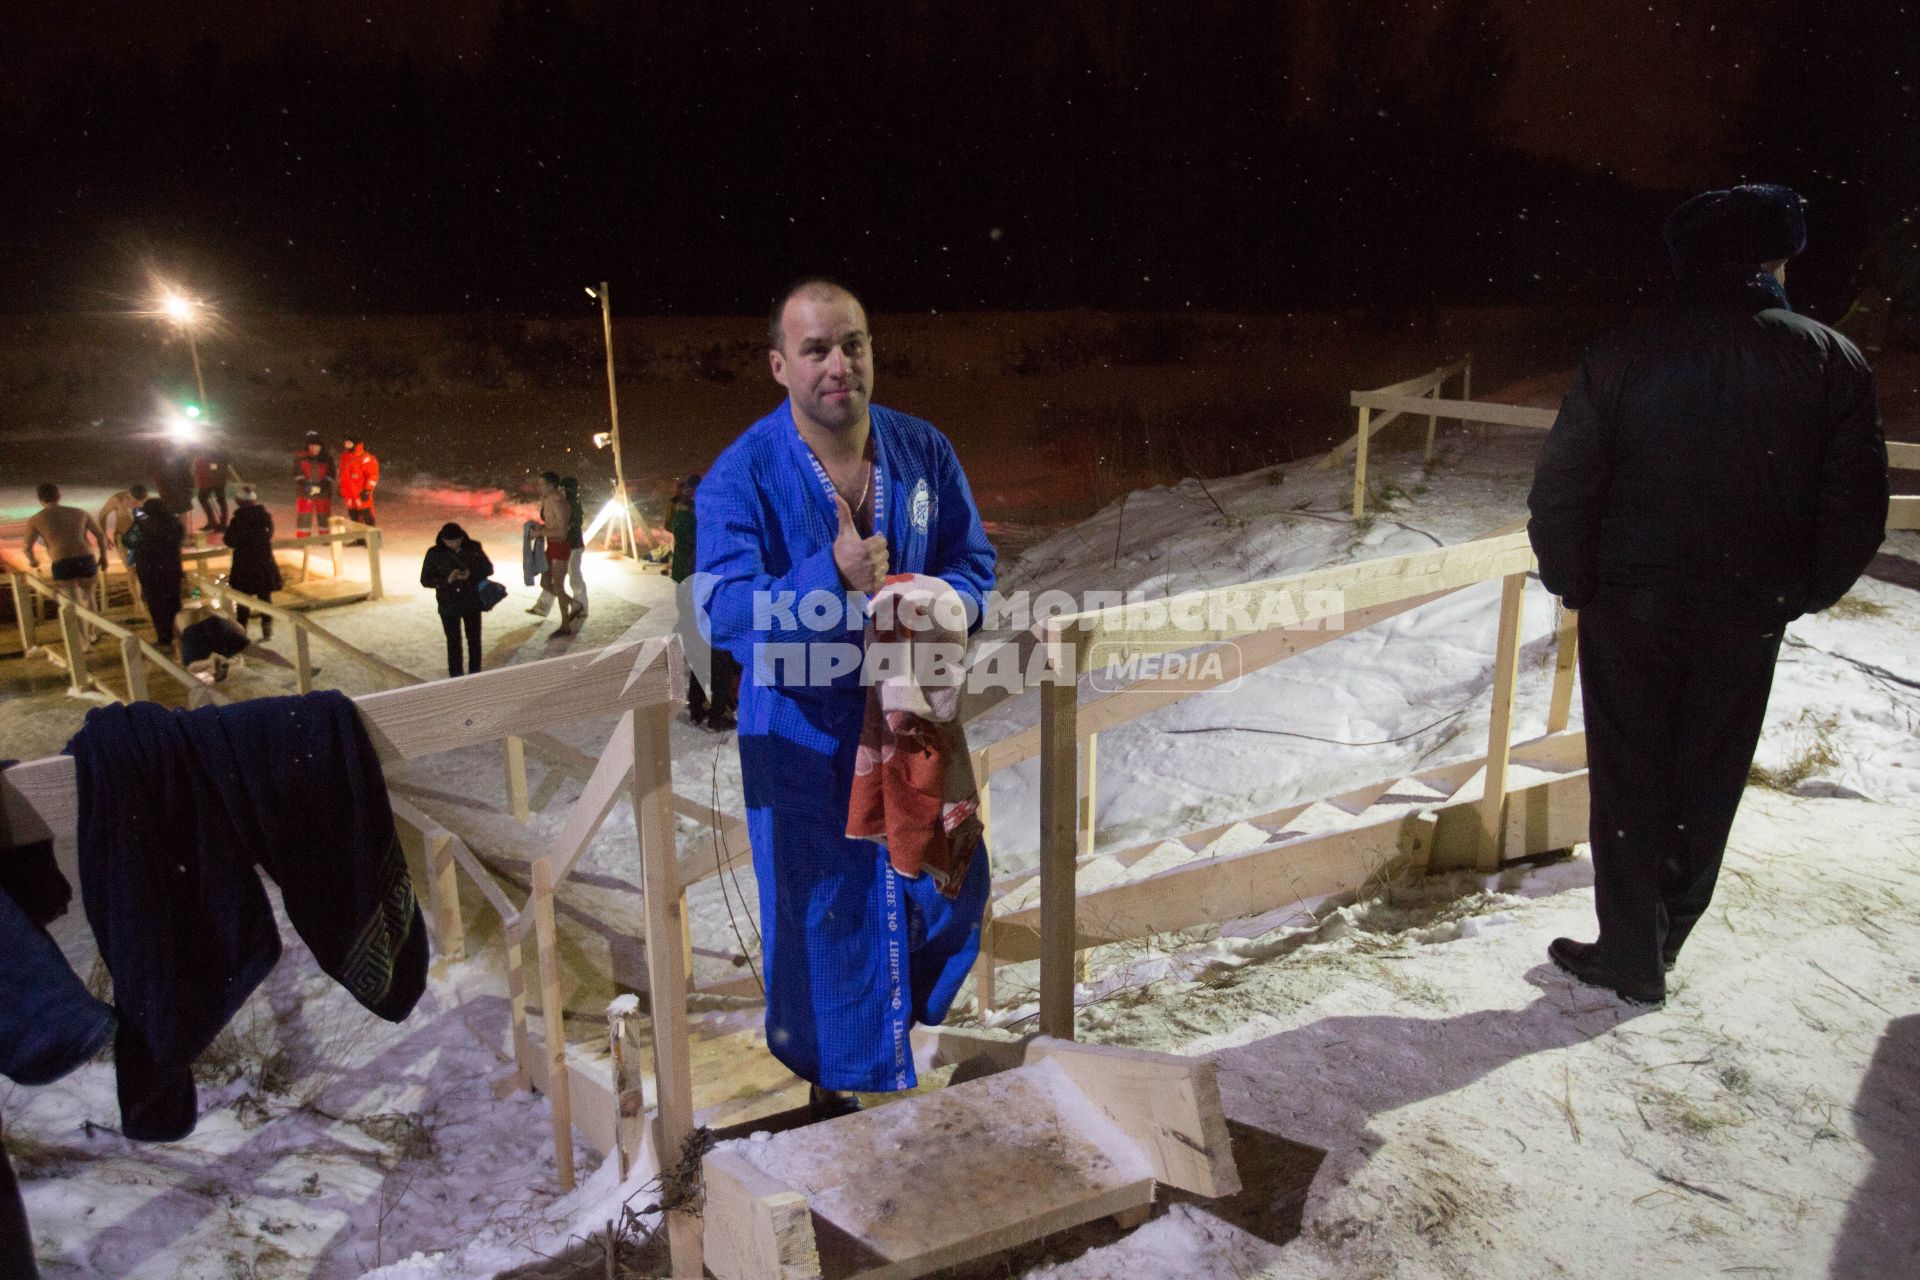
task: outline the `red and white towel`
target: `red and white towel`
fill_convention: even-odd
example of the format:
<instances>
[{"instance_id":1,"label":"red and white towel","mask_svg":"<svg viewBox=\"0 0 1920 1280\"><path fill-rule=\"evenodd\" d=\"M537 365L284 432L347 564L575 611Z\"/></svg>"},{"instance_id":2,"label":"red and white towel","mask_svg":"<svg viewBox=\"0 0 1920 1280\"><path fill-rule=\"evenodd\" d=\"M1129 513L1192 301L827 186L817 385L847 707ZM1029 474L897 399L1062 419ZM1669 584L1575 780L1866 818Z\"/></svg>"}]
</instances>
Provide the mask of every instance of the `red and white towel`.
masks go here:
<instances>
[{"instance_id":1,"label":"red and white towel","mask_svg":"<svg viewBox=\"0 0 1920 1280\"><path fill-rule=\"evenodd\" d=\"M977 790L959 712L964 673L959 662L967 641L963 601L950 583L926 574L891 575L872 599L865 635L870 670L880 667L883 673L869 685L846 830L848 838L885 842L892 866L903 876L931 875L938 891L950 898L959 895L981 836Z\"/></svg>"}]
</instances>

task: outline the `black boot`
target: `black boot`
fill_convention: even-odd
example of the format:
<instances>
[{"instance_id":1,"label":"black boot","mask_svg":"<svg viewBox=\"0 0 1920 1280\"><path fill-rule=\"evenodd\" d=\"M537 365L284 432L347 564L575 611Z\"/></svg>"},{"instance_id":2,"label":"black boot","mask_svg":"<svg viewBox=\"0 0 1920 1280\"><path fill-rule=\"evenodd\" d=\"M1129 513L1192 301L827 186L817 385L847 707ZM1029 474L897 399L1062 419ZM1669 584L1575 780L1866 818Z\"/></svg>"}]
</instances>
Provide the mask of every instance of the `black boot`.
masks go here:
<instances>
[{"instance_id":1,"label":"black boot","mask_svg":"<svg viewBox=\"0 0 1920 1280\"><path fill-rule=\"evenodd\" d=\"M1555 938L1549 946L1549 958L1560 968L1582 983L1607 989L1629 1003L1653 1006L1663 1005L1665 997L1664 981L1649 983L1628 978L1610 969L1598 955L1596 945L1578 942L1565 938Z\"/></svg>"},{"instance_id":2,"label":"black boot","mask_svg":"<svg viewBox=\"0 0 1920 1280\"><path fill-rule=\"evenodd\" d=\"M811 1122L818 1122L856 1113L862 1109L856 1095L826 1089L810 1084L808 1107Z\"/></svg>"}]
</instances>

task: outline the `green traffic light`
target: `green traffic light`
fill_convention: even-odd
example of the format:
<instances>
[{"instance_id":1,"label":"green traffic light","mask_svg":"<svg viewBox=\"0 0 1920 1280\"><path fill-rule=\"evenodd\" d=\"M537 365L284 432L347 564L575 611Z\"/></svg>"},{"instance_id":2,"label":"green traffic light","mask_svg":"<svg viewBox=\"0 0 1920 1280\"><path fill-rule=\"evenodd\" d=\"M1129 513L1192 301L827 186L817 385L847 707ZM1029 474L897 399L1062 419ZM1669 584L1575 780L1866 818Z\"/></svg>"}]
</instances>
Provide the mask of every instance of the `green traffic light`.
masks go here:
<instances>
[{"instance_id":1,"label":"green traffic light","mask_svg":"<svg viewBox=\"0 0 1920 1280\"><path fill-rule=\"evenodd\" d=\"M202 416L202 411L200 406L190 403L183 406L183 411L188 418L197 419Z\"/></svg>"}]
</instances>

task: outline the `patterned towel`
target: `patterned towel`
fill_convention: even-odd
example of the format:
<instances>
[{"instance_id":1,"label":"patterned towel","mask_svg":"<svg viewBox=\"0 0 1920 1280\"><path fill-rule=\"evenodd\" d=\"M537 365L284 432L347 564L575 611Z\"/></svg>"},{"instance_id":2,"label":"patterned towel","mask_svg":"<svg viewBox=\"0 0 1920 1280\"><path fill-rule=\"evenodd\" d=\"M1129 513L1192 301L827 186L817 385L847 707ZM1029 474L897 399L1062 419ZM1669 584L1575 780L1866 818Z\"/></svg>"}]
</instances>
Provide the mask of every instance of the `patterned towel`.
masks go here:
<instances>
[{"instance_id":1,"label":"patterned towel","mask_svg":"<svg viewBox=\"0 0 1920 1280\"><path fill-rule=\"evenodd\" d=\"M946 898L958 896L982 833L978 813L978 794L959 711L967 630L961 597L945 580L917 573L890 576L872 601L865 636L870 681L851 794L846 836L885 843L893 868L910 879L925 872Z\"/></svg>"}]
</instances>

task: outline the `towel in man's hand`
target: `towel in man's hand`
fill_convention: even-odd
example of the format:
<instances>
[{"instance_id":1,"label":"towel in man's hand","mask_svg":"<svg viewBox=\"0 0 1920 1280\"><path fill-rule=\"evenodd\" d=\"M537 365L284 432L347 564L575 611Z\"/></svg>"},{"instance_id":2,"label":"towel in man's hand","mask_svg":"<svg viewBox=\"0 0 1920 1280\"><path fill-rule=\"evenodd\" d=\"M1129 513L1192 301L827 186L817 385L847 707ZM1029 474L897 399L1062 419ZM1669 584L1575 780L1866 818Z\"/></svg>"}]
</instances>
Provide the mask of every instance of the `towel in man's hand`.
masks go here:
<instances>
[{"instance_id":1,"label":"towel in man's hand","mask_svg":"<svg viewBox=\"0 0 1920 1280\"><path fill-rule=\"evenodd\" d=\"M977 789L959 711L967 633L963 602L953 587L940 578L915 573L890 576L872 599L865 637L870 667L880 676L870 684L850 800L847 837L885 843L892 866L903 876L930 875L940 892L951 899L960 893L981 835Z\"/></svg>"}]
</instances>

